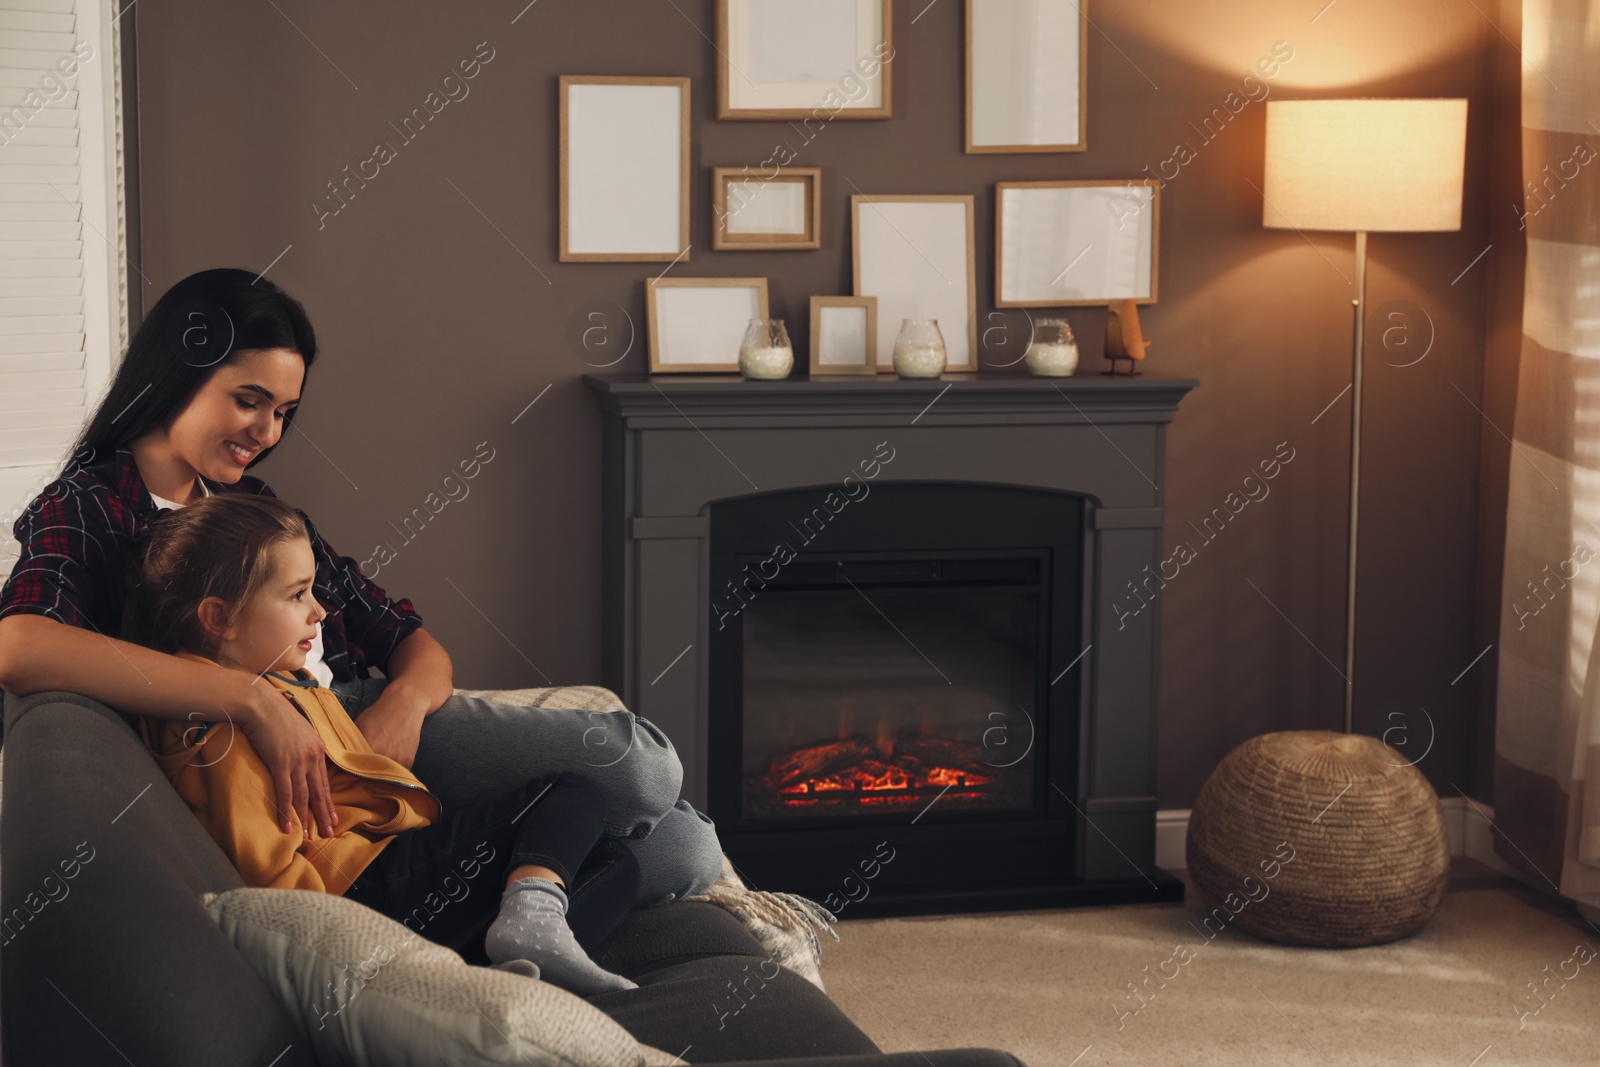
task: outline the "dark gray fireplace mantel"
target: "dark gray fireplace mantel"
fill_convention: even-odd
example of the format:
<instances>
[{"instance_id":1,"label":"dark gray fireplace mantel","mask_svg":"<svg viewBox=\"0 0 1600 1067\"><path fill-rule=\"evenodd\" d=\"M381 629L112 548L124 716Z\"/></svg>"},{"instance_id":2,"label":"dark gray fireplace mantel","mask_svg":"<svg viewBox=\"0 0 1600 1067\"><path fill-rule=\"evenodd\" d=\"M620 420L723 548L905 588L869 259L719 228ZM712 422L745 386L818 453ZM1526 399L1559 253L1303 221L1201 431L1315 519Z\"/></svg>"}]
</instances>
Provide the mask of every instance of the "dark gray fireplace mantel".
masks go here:
<instances>
[{"instance_id":1,"label":"dark gray fireplace mantel","mask_svg":"<svg viewBox=\"0 0 1600 1067\"><path fill-rule=\"evenodd\" d=\"M938 380L858 377L746 381L737 375L586 375L602 411L603 680L634 710L670 735L684 765L684 795L703 809L706 796L710 504L770 490L839 486L866 461L893 451L876 480L999 484L1076 494L1086 497L1083 630L1087 649L1063 684L1080 685L1080 765L1070 802L1081 820L1078 876L1087 880L1128 878L1131 866L1154 867L1159 600L1133 616L1116 612L1117 597L1161 560L1165 427L1196 380L1153 375L1115 378L1084 371L1071 379L949 374Z\"/></svg>"}]
</instances>

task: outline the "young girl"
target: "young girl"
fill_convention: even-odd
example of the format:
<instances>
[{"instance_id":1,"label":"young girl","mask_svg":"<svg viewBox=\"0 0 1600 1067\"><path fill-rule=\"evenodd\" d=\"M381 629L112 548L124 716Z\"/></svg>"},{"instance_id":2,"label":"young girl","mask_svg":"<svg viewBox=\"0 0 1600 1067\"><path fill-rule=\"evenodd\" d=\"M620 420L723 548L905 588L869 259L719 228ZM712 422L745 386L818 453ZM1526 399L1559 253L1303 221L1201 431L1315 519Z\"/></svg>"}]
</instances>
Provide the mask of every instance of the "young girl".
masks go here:
<instances>
[{"instance_id":1,"label":"young girl","mask_svg":"<svg viewBox=\"0 0 1600 1067\"><path fill-rule=\"evenodd\" d=\"M292 508L274 498L219 493L155 517L135 541L122 637L150 648L246 672L276 689L314 726L325 747L336 818L336 834L324 836L313 818L283 832L272 775L243 732L228 722L190 723L141 715L139 728L163 771L250 886L307 889L344 895L404 923L419 934L470 956L478 945L492 963L531 960L545 980L582 996L638 987L632 981L598 967L587 955L630 911L639 887L639 866L623 839L602 835L603 796L587 778L569 772L538 778L491 800L448 813L407 767L373 750L332 691L302 667L325 613L310 591L316 566L306 526Z\"/></svg>"}]
</instances>

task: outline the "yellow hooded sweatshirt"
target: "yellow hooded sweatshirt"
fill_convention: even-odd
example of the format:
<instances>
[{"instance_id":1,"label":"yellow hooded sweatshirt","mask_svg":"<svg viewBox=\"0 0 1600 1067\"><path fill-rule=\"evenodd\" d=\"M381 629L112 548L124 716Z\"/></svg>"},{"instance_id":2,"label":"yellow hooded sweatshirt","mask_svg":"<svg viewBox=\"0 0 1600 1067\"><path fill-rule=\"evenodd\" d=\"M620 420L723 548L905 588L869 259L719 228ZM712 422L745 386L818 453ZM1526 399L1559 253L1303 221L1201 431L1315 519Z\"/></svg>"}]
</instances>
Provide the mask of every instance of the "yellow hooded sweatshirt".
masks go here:
<instances>
[{"instance_id":1,"label":"yellow hooded sweatshirt","mask_svg":"<svg viewBox=\"0 0 1600 1067\"><path fill-rule=\"evenodd\" d=\"M197 722L139 716L142 737L174 788L228 857L249 887L313 889L341 896L398 832L433 824L441 814L441 804L405 766L374 751L332 690L319 685L303 668L293 678L273 671L263 675L316 729L326 748L328 780L338 820L335 837L323 837L314 818L307 839L298 825L288 833L281 830L272 775L243 732L229 722ZM186 651L176 655L201 662L216 662Z\"/></svg>"}]
</instances>

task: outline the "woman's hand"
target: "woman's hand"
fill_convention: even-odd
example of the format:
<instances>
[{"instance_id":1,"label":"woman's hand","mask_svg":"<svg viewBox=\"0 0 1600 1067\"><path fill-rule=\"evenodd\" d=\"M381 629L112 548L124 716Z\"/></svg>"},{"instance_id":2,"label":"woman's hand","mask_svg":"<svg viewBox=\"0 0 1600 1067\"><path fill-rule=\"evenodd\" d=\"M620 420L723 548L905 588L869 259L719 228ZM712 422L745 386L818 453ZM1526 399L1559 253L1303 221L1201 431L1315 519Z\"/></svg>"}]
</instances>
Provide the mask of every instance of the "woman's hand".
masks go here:
<instances>
[{"instance_id":1,"label":"woman's hand","mask_svg":"<svg viewBox=\"0 0 1600 1067\"><path fill-rule=\"evenodd\" d=\"M248 682L249 693L236 722L273 776L280 826L285 833L293 832L289 811L295 812L307 837L313 813L324 837L336 836L337 818L327 774L326 748L315 728L277 689L254 678Z\"/></svg>"},{"instance_id":2,"label":"woman's hand","mask_svg":"<svg viewBox=\"0 0 1600 1067\"><path fill-rule=\"evenodd\" d=\"M374 751L399 763L408 769L412 766L420 741L421 725L428 711L426 697L397 679L391 679L374 702L361 712L355 722Z\"/></svg>"}]
</instances>

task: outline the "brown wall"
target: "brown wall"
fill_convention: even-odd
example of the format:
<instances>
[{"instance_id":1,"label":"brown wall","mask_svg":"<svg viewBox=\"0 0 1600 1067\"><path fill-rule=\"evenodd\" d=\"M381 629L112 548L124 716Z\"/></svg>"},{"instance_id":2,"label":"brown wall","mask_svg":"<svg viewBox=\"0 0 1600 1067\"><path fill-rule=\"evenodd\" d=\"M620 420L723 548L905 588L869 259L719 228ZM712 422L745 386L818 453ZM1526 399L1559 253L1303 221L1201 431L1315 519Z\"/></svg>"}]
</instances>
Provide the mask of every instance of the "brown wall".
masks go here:
<instances>
[{"instance_id":1,"label":"brown wall","mask_svg":"<svg viewBox=\"0 0 1600 1067\"><path fill-rule=\"evenodd\" d=\"M1404 724L1415 757L1438 732L1423 766L1442 793L1486 788L1473 756L1491 725L1474 695L1482 669L1453 682L1490 635L1478 547L1495 515L1479 494L1486 290L1504 247L1461 274L1489 241L1491 113L1504 40L1472 6L1431 0L1339 0L1313 21L1321 2L1097 0L1090 9L1088 152L1055 156L963 155L961 2L896 2L895 119L830 123L810 140L786 124L715 122L712 0L541 0L512 22L522 5L340 4L219 5L190 0L144 0L138 6L144 302L190 271L223 264L265 269L308 306L326 353L309 380L297 435L257 472L313 517L338 549L362 560L383 540L400 552L376 580L414 602L455 658L458 686L500 687L599 681L598 416L579 376L591 371L566 337L580 306L608 299L643 321L643 281L661 265L557 263L557 76L564 73L667 74L693 77L693 257L677 275L767 275L773 304L803 352L808 295L849 292L848 197L854 191L976 194L980 317L992 310L992 184L998 180L1135 177L1157 172L1182 141L1196 152L1163 191L1159 303L1145 314L1153 370L1200 379L1170 428L1167 489L1169 551L1282 442L1296 451L1266 498L1245 508L1164 591L1160 803L1187 806L1216 760L1249 735L1279 729L1340 726L1349 397L1315 419L1348 382L1353 237L1262 229L1260 194L1264 105L1252 102L1208 142L1194 128L1280 40L1295 54L1267 84L1274 96L1467 96L1471 103L1464 227L1459 233L1373 236L1368 294L1373 308L1396 300L1434 344L1418 364L1373 329L1366 376L1357 728L1375 735ZM797 253L710 253L709 167L762 163L781 141L824 173L823 250ZM447 506L409 545L393 527L484 440L495 450L465 499ZM390 129L485 40L495 58L410 144ZM385 139L398 155L320 230L314 201ZM1096 373L1104 313L1078 310L1070 315ZM644 370L639 346L613 370Z\"/></svg>"}]
</instances>

